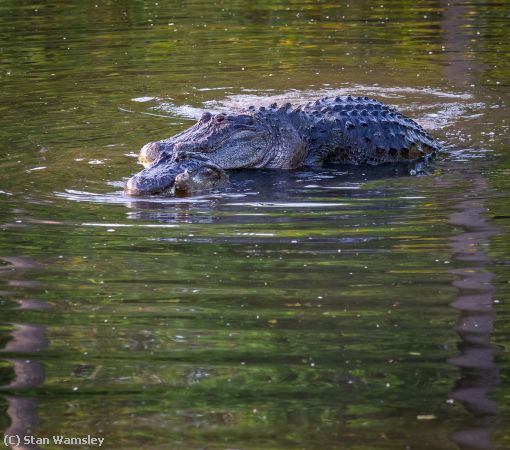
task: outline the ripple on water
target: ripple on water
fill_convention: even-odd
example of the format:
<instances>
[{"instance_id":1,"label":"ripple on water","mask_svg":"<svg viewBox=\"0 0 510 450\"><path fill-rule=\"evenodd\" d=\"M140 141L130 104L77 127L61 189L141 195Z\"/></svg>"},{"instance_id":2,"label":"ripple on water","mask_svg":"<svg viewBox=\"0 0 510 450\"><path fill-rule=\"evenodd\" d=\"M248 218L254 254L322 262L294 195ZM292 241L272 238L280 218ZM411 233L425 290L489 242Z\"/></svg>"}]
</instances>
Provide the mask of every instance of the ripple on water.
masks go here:
<instances>
[{"instance_id":1,"label":"ripple on water","mask_svg":"<svg viewBox=\"0 0 510 450\"><path fill-rule=\"evenodd\" d=\"M138 197L131 197L126 195L121 191L105 194L69 189L67 189L63 192L55 192L54 196L70 200L80 202L102 203L109 204L123 204L127 206L133 206L147 204L159 204L163 205L209 203L218 196L213 195L205 196L199 196L184 198L156 196Z\"/></svg>"}]
</instances>

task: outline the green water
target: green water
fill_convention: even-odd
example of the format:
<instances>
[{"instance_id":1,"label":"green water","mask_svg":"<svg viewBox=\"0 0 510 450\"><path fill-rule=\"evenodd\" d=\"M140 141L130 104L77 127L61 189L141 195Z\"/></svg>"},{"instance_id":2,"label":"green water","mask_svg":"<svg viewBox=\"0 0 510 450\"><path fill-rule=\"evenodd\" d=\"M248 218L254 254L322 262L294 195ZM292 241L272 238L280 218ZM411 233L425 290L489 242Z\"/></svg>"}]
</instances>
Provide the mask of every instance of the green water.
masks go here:
<instances>
[{"instance_id":1,"label":"green water","mask_svg":"<svg viewBox=\"0 0 510 450\"><path fill-rule=\"evenodd\" d=\"M0 427L6 436L41 438L94 436L104 438L105 449L510 449L510 382L509 378L510 286L509 193L510 5L505 1L269 1L191 2L3 0L0 4L0 354ZM168 137L190 126L204 110L238 110L248 105L290 101L296 105L325 95L368 95L400 108L446 144L446 151L423 176L409 176L401 166L305 168L293 171L242 171L231 174L232 187L225 192L185 199L124 197L122 183L139 169L135 157L143 143ZM16 449L100 448L93 445L43 444L12 445Z\"/></svg>"}]
</instances>

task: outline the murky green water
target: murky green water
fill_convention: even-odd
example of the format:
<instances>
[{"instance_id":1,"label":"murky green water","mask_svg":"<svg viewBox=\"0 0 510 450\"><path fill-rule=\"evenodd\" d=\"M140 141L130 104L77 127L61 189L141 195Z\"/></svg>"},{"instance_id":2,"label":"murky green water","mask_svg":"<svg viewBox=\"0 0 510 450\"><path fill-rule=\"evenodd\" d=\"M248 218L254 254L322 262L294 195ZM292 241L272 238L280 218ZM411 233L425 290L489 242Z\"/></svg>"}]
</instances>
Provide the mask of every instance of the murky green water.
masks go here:
<instances>
[{"instance_id":1,"label":"murky green water","mask_svg":"<svg viewBox=\"0 0 510 450\"><path fill-rule=\"evenodd\" d=\"M104 438L103 449L510 449L509 333L510 329L509 153L510 9L508 2L426 1L355 1L147 2L140 0L81 2L6 0L0 3L0 348L0 427L7 436L52 440L52 436ZM227 192L186 199L133 199L122 196L122 181L139 169L134 157L142 144L169 136L191 125L200 112L287 101L298 103L324 96L348 93L372 96L402 109L446 143L448 149L426 176L408 176L401 167L358 167L306 168L294 171L242 171L231 174L232 188ZM99 448L94 445L45 444L41 441L12 448Z\"/></svg>"}]
</instances>

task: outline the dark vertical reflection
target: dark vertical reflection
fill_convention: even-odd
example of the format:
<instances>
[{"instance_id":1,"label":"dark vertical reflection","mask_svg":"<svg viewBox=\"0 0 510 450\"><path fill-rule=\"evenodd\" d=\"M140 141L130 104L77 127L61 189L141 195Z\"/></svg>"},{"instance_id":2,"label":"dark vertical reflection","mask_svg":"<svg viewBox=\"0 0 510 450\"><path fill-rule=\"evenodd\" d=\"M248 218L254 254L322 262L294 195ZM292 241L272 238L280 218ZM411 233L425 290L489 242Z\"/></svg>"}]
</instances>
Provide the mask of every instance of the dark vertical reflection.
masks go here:
<instances>
[{"instance_id":1,"label":"dark vertical reflection","mask_svg":"<svg viewBox=\"0 0 510 450\"><path fill-rule=\"evenodd\" d=\"M36 445L23 445L23 437L28 436L33 436L39 422L38 409L38 400L7 395L3 397L7 400L8 406L7 413L12 423L4 432L4 436L18 436L22 443L11 447L16 450L32 450L41 448ZM1 353L17 354L41 352L48 348L49 343L46 334L46 327L41 325L15 323L10 334L10 339L0 351ZM19 358L4 358L13 365L14 379L9 383L0 387L3 390L24 389L37 387L43 384L45 377L44 365L31 359ZM21 258L1 258L11 265L2 268L0 275L18 270L34 268L32 261ZM42 310L50 307L47 303L35 300L17 300L19 310ZM19 285L20 281L16 282L7 284Z\"/></svg>"},{"instance_id":2,"label":"dark vertical reflection","mask_svg":"<svg viewBox=\"0 0 510 450\"><path fill-rule=\"evenodd\" d=\"M451 305L460 311L460 316L455 326L456 331L461 339L458 347L460 354L450 359L450 363L458 367L461 375L451 393L451 398L461 402L470 413L477 418L477 425L451 433L451 439L463 449L494 449L490 439L493 417L498 414L497 403L488 398L488 394L500 381L499 367L494 363L494 354L497 350L491 342L491 334L493 330L495 315L492 296L495 289L492 284L493 274L487 269L490 259L486 251L489 245L489 239L497 232L485 219L485 200L488 190L483 176L471 173L472 189L457 205L457 211L449 216L450 223L463 229L461 233L449 239L454 261L464 266L451 271L456 277L454 284L458 291L458 295Z\"/></svg>"},{"instance_id":3,"label":"dark vertical reflection","mask_svg":"<svg viewBox=\"0 0 510 450\"><path fill-rule=\"evenodd\" d=\"M454 286L458 289L458 295L451 305L461 312L455 328L461 340L458 346L460 354L450 359L450 363L458 367L461 375L451 393L452 398L462 403L467 410L478 419L476 425L453 432L450 437L461 449L494 449L490 437L492 429L491 421L498 413L497 404L488 398L488 392L499 383L499 368L494 362L495 346L491 344L491 334L493 329L495 315L492 298L495 289L492 284L493 274L487 269L490 259L486 251L490 237L496 234L495 230L486 220L484 214L486 210L485 199L489 191L484 177L478 173L471 173L471 189L457 204L457 212L450 215L449 220L451 224L462 228L462 232L449 240L454 261L463 267L451 271L455 276ZM479 62L472 58L472 31L468 19L471 7L462 0L441 1L442 10L441 25L448 64L443 69L448 81L462 84L474 82L477 74L484 69Z\"/></svg>"},{"instance_id":4,"label":"dark vertical reflection","mask_svg":"<svg viewBox=\"0 0 510 450\"><path fill-rule=\"evenodd\" d=\"M480 62L471 57L473 53L472 46L472 29L468 20L469 14L473 7L468 5L467 2L460 0L441 0L442 13L440 21L448 64L443 69L445 77L451 82L458 84L470 84L475 72L480 72L482 69Z\"/></svg>"}]
</instances>

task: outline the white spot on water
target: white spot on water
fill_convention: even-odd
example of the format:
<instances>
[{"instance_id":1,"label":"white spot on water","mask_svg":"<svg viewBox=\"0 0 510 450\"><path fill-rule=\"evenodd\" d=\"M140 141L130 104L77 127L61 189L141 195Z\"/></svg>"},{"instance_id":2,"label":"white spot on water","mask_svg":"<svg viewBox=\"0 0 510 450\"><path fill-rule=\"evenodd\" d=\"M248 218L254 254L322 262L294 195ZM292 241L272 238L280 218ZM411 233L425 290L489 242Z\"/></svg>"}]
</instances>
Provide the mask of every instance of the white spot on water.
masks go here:
<instances>
[{"instance_id":1,"label":"white spot on water","mask_svg":"<svg viewBox=\"0 0 510 450\"><path fill-rule=\"evenodd\" d=\"M136 102L143 103L141 102L146 102L154 100L158 100L157 99L156 97L145 96L140 97L132 98L131 101Z\"/></svg>"},{"instance_id":2,"label":"white spot on water","mask_svg":"<svg viewBox=\"0 0 510 450\"><path fill-rule=\"evenodd\" d=\"M38 166L40 167L36 167L26 170L27 173L31 173L30 172L43 170L47 168L46 166Z\"/></svg>"}]
</instances>

